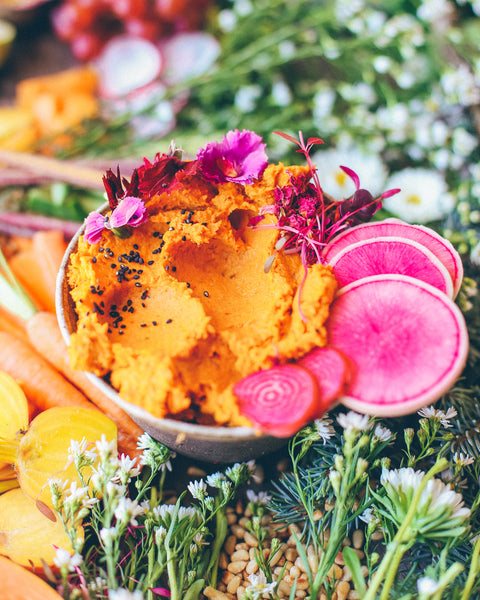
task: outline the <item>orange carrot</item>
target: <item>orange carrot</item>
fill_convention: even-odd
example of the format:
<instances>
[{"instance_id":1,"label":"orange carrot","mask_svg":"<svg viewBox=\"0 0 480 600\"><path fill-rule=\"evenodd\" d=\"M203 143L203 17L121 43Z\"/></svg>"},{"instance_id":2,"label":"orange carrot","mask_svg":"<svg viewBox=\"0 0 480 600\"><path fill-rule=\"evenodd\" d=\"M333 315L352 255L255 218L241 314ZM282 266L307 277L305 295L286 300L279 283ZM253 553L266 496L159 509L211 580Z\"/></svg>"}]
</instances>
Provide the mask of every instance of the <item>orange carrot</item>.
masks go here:
<instances>
[{"instance_id":1,"label":"orange carrot","mask_svg":"<svg viewBox=\"0 0 480 600\"><path fill-rule=\"evenodd\" d=\"M54 368L29 344L11 334L0 331L0 370L6 372L18 382L28 399L36 405L40 411L55 406L82 406L92 408L91 404L82 393L69 382Z\"/></svg>"},{"instance_id":2,"label":"orange carrot","mask_svg":"<svg viewBox=\"0 0 480 600\"><path fill-rule=\"evenodd\" d=\"M67 247L62 231L50 230L48 231L39 231L34 233L33 238L33 249L36 254L44 272L44 277L54 294L57 276Z\"/></svg>"},{"instance_id":3,"label":"orange carrot","mask_svg":"<svg viewBox=\"0 0 480 600\"><path fill-rule=\"evenodd\" d=\"M144 431L130 418L128 414L98 389L88 378L84 372L72 369L69 362L67 347L61 333L55 315L42 311L35 314L28 322L26 327L30 342L41 355L69 381L83 392L88 399L99 409L116 423L117 427L118 443L119 450L127 454L132 458L138 455L137 442L138 438Z\"/></svg>"},{"instance_id":4,"label":"orange carrot","mask_svg":"<svg viewBox=\"0 0 480 600\"><path fill-rule=\"evenodd\" d=\"M27 248L12 255L8 261L10 267L16 277L36 304L42 309L55 312L55 297L56 279L67 245L61 232L54 230L49 231L38 231L33 235L31 248Z\"/></svg>"},{"instance_id":5,"label":"orange carrot","mask_svg":"<svg viewBox=\"0 0 480 600\"><path fill-rule=\"evenodd\" d=\"M25 341L29 340L25 329L25 323L18 317L6 309L0 306L0 331L5 331Z\"/></svg>"},{"instance_id":6,"label":"orange carrot","mask_svg":"<svg viewBox=\"0 0 480 600\"><path fill-rule=\"evenodd\" d=\"M40 262L33 249L29 250L23 250L13 255L8 261L9 266L15 276L27 293L38 307L45 310L55 311L55 291L50 288L46 281Z\"/></svg>"}]
</instances>

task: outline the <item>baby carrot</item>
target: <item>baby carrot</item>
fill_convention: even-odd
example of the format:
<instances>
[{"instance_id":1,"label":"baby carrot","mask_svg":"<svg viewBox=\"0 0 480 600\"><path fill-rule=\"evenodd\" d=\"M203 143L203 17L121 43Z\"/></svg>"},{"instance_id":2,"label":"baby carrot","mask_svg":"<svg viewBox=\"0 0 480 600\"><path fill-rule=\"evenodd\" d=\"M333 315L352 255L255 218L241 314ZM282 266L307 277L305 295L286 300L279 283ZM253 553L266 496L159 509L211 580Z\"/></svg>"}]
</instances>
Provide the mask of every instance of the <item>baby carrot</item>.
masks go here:
<instances>
[{"instance_id":1,"label":"baby carrot","mask_svg":"<svg viewBox=\"0 0 480 600\"><path fill-rule=\"evenodd\" d=\"M8 259L8 264L11 270L24 289L36 305L45 310L55 311L54 292L46 281L41 265L33 249L27 249L18 252Z\"/></svg>"},{"instance_id":2,"label":"baby carrot","mask_svg":"<svg viewBox=\"0 0 480 600\"><path fill-rule=\"evenodd\" d=\"M14 335L25 341L29 340L28 339L25 327L25 322L15 315L6 309L0 306L0 331L5 331Z\"/></svg>"},{"instance_id":3,"label":"baby carrot","mask_svg":"<svg viewBox=\"0 0 480 600\"><path fill-rule=\"evenodd\" d=\"M9 333L0 331L0 370L6 372L18 382L28 399L36 405L40 411L55 406L82 406L92 408L91 404L82 393L69 382L38 353L31 345Z\"/></svg>"},{"instance_id":4,"label":"baby carrot","mask_svg":"<svg viewBox=\"0 0 480 600\"><path fill-rule=\"evenodd\" d=\"M117 424L118 449L133 458L138 455L137 442L138 437L143 434L143 430L130 418L128 414L98 389L88 378L84 372L72 369L69 362L67 347L60 331L56 317L52 313L41 311L35 314L27 323L26 327L30 342L41 355L69 381L84 393L87 398L100 410Z\"/></svg>"}]
</instances>

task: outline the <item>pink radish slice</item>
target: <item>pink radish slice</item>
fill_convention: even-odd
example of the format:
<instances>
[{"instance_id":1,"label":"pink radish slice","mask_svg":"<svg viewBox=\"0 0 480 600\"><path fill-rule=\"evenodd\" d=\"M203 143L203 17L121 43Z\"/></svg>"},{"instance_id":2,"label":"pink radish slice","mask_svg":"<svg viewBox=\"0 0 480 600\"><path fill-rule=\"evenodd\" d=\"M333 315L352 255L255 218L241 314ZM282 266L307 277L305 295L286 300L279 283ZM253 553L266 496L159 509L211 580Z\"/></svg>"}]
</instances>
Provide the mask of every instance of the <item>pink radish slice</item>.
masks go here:
<instances>
[{"instance_id":1,"label":"pink radish slice","mask_svg":"<svg viewBox=\"0 0 480 600\"><path fill-rule=\"evenodd\" d=\"M368 277L352 283L339 291L333 304L327 325L330 344L350 357L356 368L355 376L350 384L347 395L341 398L341 402L351 409L364 413L381 416L399 416L411 413L435 401L449 390L461 373L466 361L468 350L468 334L464 317L456 304L438 289L415 278L397 274L387 274Z\"/></svg>"},{"instance_id":2,"label":"pink radish slice","mask_svg":"<svg viewBox=\"0 0 480 600\"><path fill-rule=\"evenodd\" d=\"M98 58L94 63L98 73L100 94L111 99L122 97L149 84L159 76L162 70L164 62L161 52L152 42L142 38L126 35L121 35L113 38L106 44Z\"/></svg>"},{"instance_id":3,"label":"pink radish slice","mask_svg":"<svg viewBox=\"0 0 480 600\"><path fill-rule=\"evenodd\" d=\"M353 367L351 360L343 353L337 349L332 347L321 347L313 350L299 360L297 364L305 368L315 375L319 386L320 394L319 412L318 417L320 417L345 390L350 380Z\"/></svg>"},{"instance_id":4,"label":"pink radish slice","mask_svg":"<svg viewBox=\"0 0 480 600\"><path fill-rule=\"evenodd\" d=\"M462 261L459 253L451 243L431 228L421 225L413 225L395 218L391 218L382 221L365 223L348 229L338 235L324 248L323 256L327 264L342 250L347 246L360 241L379 237L390 236L407 238L417 242L426 247L444 264L452 280L455 298L461 286L464 271Z\"/></svg>"},{"instance_id":5,"label":"pink radish slice","mask_svg":"<svg viewBox=\"0 0 480 600\"><path fill-rule=\"evenodd\" d=\"M238 399L241 413L251 420L255 427L266 433L278 437L289 437L293 435L307 423L314 418L318 411L319 390L316 379L308 370L296 365L287 364L277 366L251 374L240 381L234 386L234 392Z\"/></svg>"},{"instance_id":6,"label":"pink radish slice","mask_svg":"<svg viewBox=\"0 0 480 600\"><path fill-rule=\"evenodd\" d=\"M436 287L450 297L453 297L453 285L450 277L445 267L433 253L419 243L404 238L394 237L378 237L350 244L329 261L340 288L364 277L380 274L395 273L411 276L419 279Z\"/></svg>"}]
</instances>

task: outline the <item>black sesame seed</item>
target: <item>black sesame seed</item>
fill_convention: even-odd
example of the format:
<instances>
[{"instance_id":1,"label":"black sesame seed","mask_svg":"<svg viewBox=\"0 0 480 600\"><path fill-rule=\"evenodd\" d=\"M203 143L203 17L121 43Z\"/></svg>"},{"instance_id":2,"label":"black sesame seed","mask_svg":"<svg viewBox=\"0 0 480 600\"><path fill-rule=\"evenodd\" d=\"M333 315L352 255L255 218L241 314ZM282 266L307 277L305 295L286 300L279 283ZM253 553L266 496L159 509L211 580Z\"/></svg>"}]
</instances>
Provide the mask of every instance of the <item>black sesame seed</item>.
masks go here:
<instances>
[{"instance_id":1,"label":"black sesame seed","mask_svg":"<svg viewBox=\"0 0 480 600\"><path fill-rule=\"evenodd\" d=\"M186 241L186 239L187 239L185 235L184 236L183 235L181 239L183 240L181 241Z\"/></svg>"},{"instance_id":2,"label":"black sesame seed","mask_svg":"<svg viewBox=\"0 0 480 600\"><path fill-rule=\"evenodd\" d=\"M100 306L95 302L93 303L94 309L94 313L97 313L103 316L104 312Z\"/></svg>"},{"instance_id":3,"label":"black sesame seed","mask_svg":"<svg viewBox=\"0 0 480 600\"><path fill-rule=\"evenodd\" d=\"M142 323L141 326L142 327L146 327L147 326L146 323Z\"/></svg>"},{"instance_id":4,"label":"black sesame seed","mask_svg":"<svg viewBox=\"0 0 480 600\"><path fill-rule=\"evenodd\" d=\"M137 287L142 287L142 284L140 282L136 282L135 285Z\"/></svg>"},{"instance_id":5,"label":"black sesame seed","mask_svg":"<svg viewBox=\"0 0 480 600\"><path fill-rule=\"evenodd\" d=\"M138 250L139 247L138 244L134 244L133 247L135 250Z\"/></svg>"},{"instance_id":6,"label":"black sesame seed","mask_svg":"<svg viewBox=\"0 0 480 600\"><path fill-rule=\"evenodd\" d=\"M172 322L172 319L170 318L166 320L166 323L169 324Z\"/></svg>"},{"instance_id":7,"label":"black sesame seed","mask_svg":"<svg viewBox=\"0 0 480 600\"><path fill-rule=\"evenodd\" d=\"M159 237L160 233L161 232L156 231L154 232L153 233L153 237Z\"/></svg>"},{"instance_id":8,"label":"black sesame seed","mask_svg":"<svg viewBox=\"0 0 480 600\"><path fill-rule=\"evenodd\" d=\"M118 266L114 263L111 263L110 267L113 269L117 267Z\"/></svg>"},{"instance_id":9,"label":"black sesame seed","mask_svg":"<svg viewBox=\"0 0 480 600\"><path fill-rule=\"evenodd\" d=\"M143 300L145 300L147 298L148 294L148 290L146 290L142 293L141 298Z\"/></svg>"},{"instance_id":10,"label":"black sesame seed","mask_svg":"<svg viewBox=\"0 0 480 600\"><path fill-rule=\"evenodd\" d=\"M176 266L172 266L172 271L175 272L176 272L177 268Z\"/></svg>"},{"instance_id":11,"label":"black sesame seed","mask_svg":"<svg viewBox=\"0 0 480 600\"><path fill-rule=\"evenodd\" d=\"M205 297L209 297L209 293L208 291L204 291L203 293Z\"/></svg>"},{"instance_id":12,"label":"black sesame seed","mask_svg":"<svg viewBox=\"0 0 480 600\"><path fill-rule=\"evenodd\" d=\"M97 262L97 258L95 256L93 257L92 257L91 261L92 263L96 263Z\"/></svg>"},{"instance_id":13,"label":"black sesame seed","mask_svg":"<svg viewBox=\"0 0 480 600\"><path fill-rule=\"evenodd\" d=\"M153 266L154 262L153 260L149 260L147 264L151 266L152 264Z\"/></svg>"},{"instance_id":14,"label":"black sesame seed","mask_svg":"<svg viewBox=\"0 0 480 600\"><path fill-rule=\"evenodd\" d=\"M169 271L169 265L165 265L165 271Z\"/></svg>"},{"instance_id":15,"label":"black sesame seed","mask_svg":"<svg viewBox=\"0 0 480 600\"><path fill-rule=\"evenodd\" d=\"M127 300L127 305L130 306L132 305L133 301L130 299Z\"/></svg>"},{"instance_id":16,"label":"black sesame seed","mask_svg":"<svg viewBox=\"0 0 480 600\"><path fill-rule=\"evenodd\" d=\"M152 324L155 326L157 326L157 321L152 321Z\"/></svg>"},{"instance_id":17,"label":"black sesame seed","mask_svg":"<svg viewBox=\"0 0 480 600\"><path fill-rule=\"evenodd\" d=\"M192 287L191 286L189 282L186 282L187 289L188 288Z\"/></svg>"}]
</instances>

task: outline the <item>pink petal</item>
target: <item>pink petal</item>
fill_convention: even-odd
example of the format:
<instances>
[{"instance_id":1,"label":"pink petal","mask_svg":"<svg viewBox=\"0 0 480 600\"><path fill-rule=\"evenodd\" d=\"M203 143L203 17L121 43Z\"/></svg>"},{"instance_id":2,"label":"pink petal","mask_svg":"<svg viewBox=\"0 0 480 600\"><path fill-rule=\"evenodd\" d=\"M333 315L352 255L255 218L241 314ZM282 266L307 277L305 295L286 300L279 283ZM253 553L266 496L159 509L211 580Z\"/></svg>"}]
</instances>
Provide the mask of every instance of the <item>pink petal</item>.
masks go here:
<instances>
[{"instance_id":1,"label":"pink petal","mask_svg":"<svg viewBox=\"0 0 480 600\"><path fill-rule=\"evenodd\" d=\"M94 244L100 241L104 229L106 225L106 217L98 212L93 210L85 219L85 238L90 244Z\"/></svg>"},{"instance_id":2,"label":"pink petal","mask_svg":"<svg viewBox=\"0 0 480 600\"><path fill-rule=\"evenodd\" d=\"M126 225L137 226L145 222L147 218L146 208L143 202L140 198L132 197L123 198L111 214L109 226L111 228L118 228Z\"/></svg>"}]
</instances>

